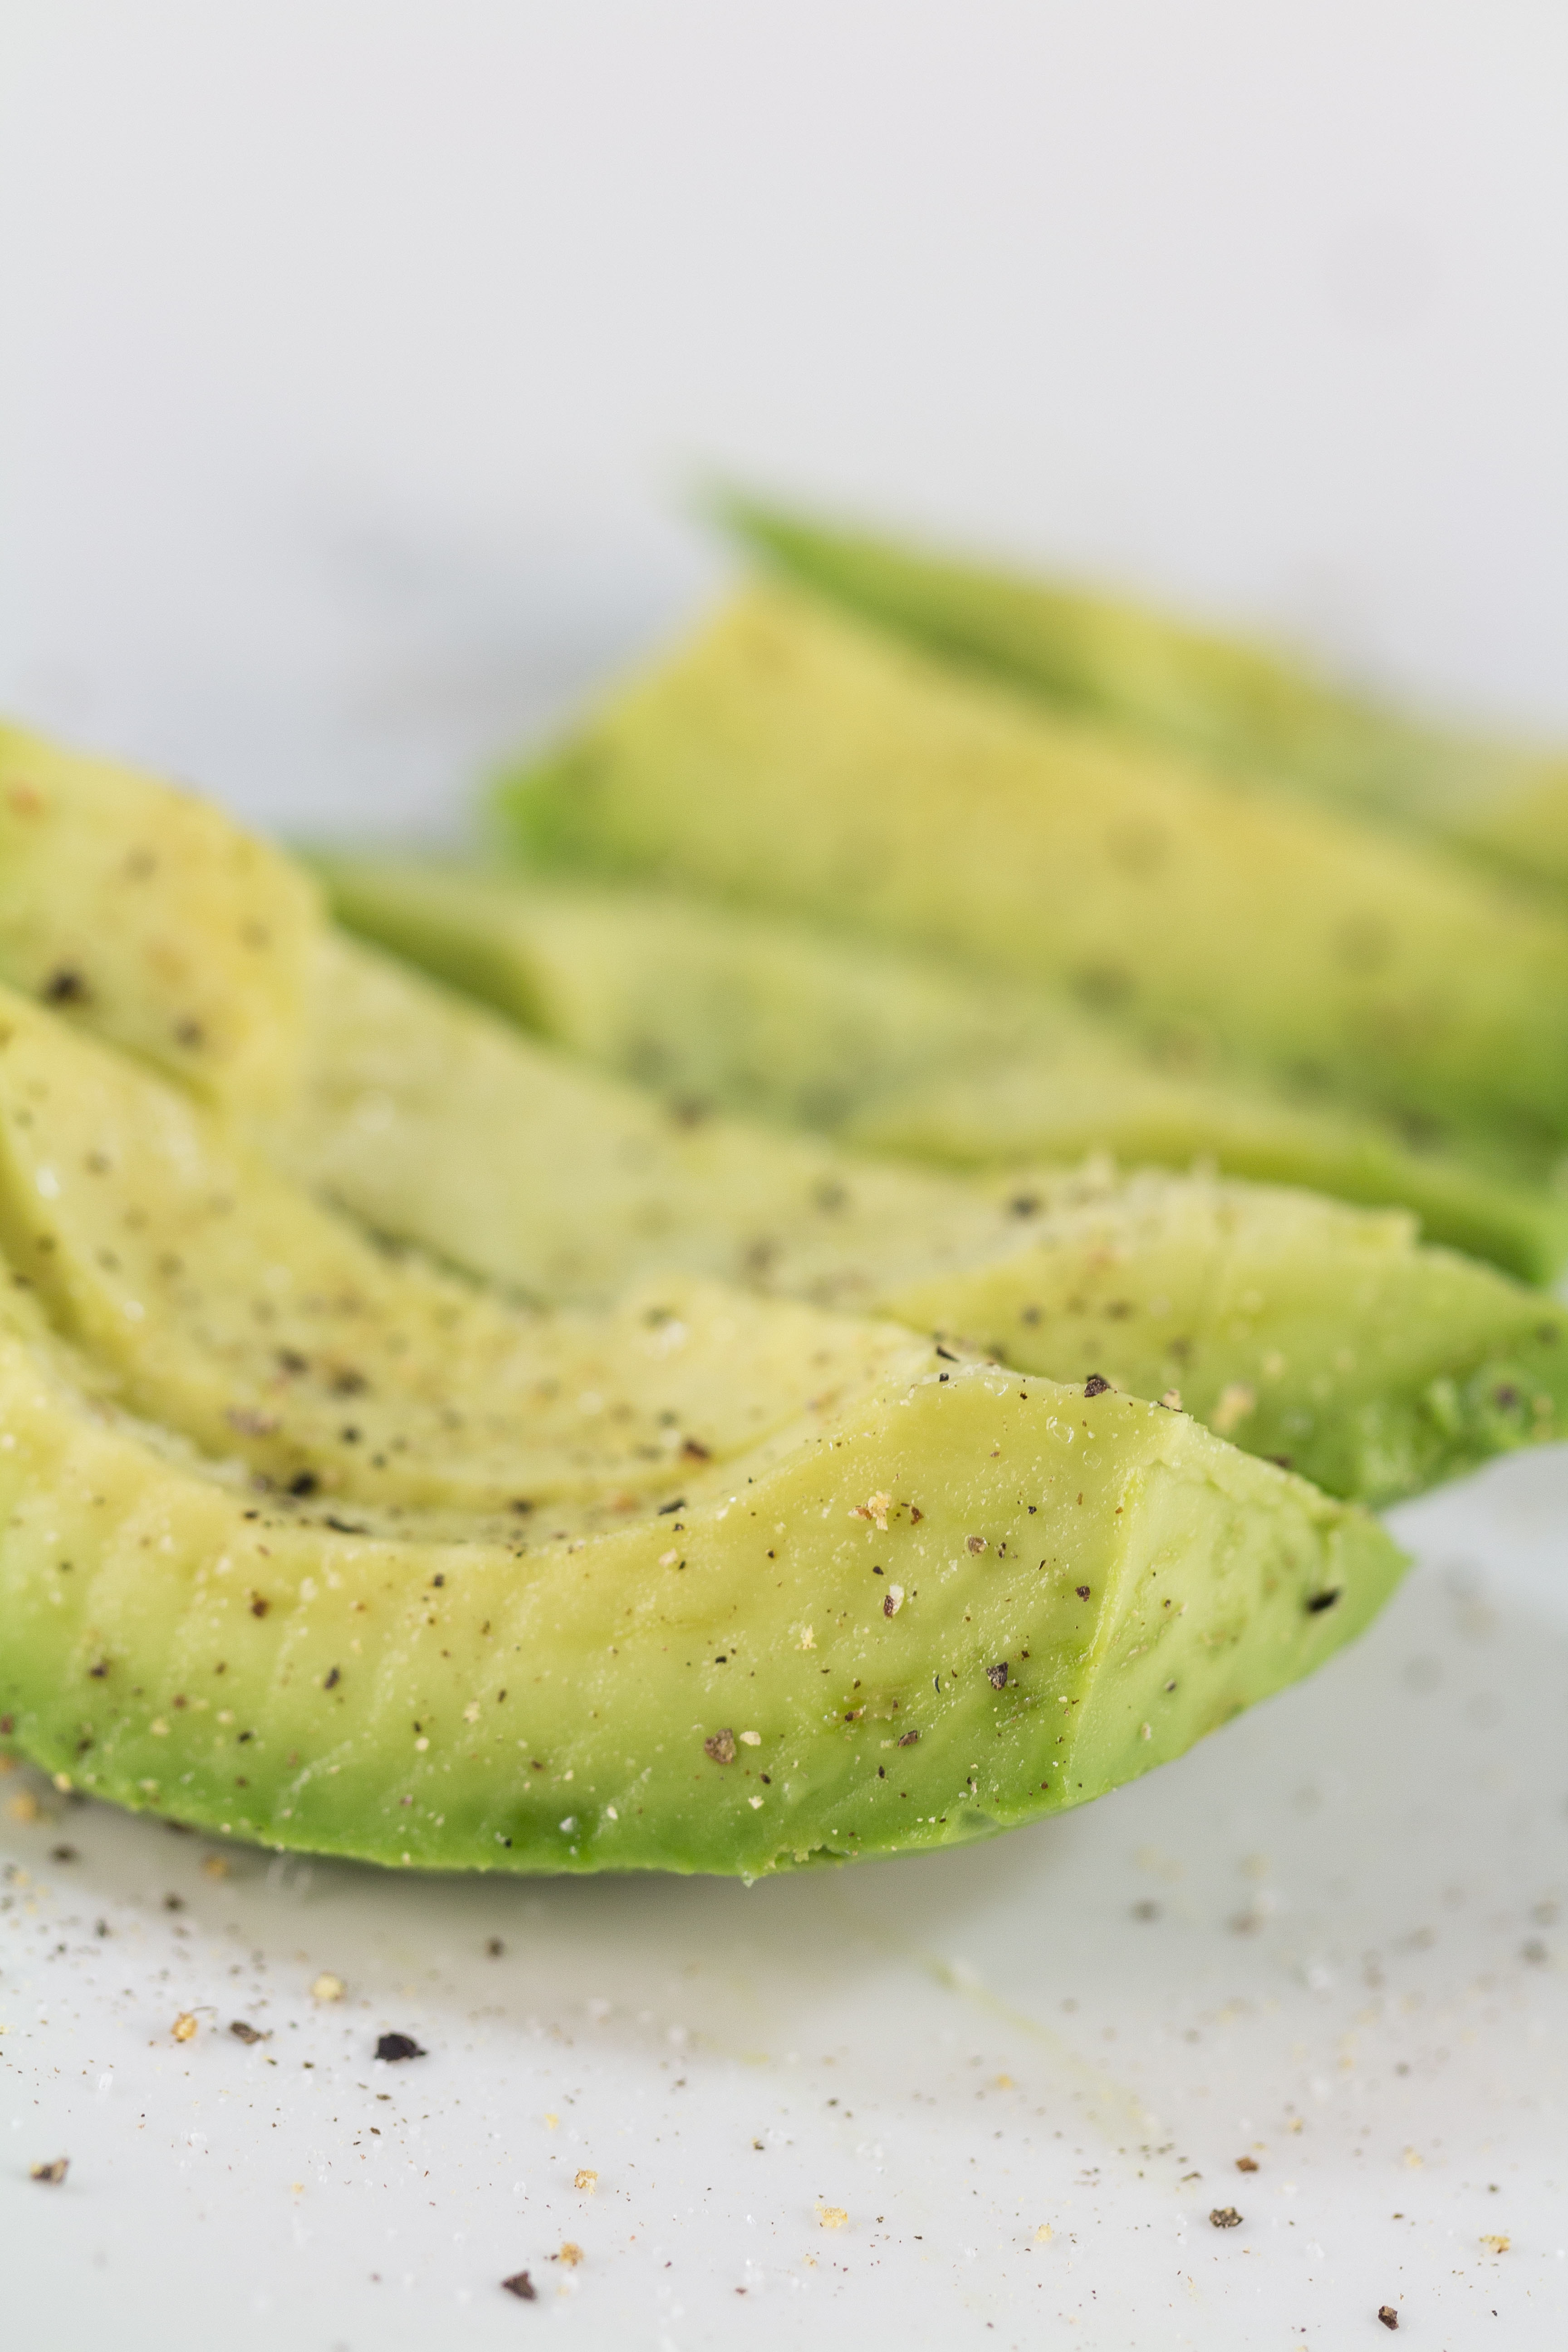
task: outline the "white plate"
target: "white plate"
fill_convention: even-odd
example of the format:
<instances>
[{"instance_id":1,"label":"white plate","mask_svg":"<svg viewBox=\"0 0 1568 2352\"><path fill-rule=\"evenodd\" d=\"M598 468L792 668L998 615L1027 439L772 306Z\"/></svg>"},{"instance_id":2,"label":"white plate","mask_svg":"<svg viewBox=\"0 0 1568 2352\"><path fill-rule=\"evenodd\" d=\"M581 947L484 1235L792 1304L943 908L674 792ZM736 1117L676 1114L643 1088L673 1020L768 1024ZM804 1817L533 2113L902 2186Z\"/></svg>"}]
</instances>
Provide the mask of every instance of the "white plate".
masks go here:
<instances>
[{"instance_id":1,"label":"white plate","mask_svg":"<svg viewBox=\"0 0 1568 2352\"><path fill-rule=\"evenodd\" d=\"M550 2323L584 2345L679 2352L746 2347L1340 2347L1382 2342L1381 2305L1416 2347L1560 2347L1568 2331L1564 2056L1568 2037L1568 1453L1510 1463L1402 1516L1421 1564L1359 1648L1146 1780L1068 1818L963 1853L739 1886L706 1881L441 1882L253 1854L62 1799L28 1775L5 1780L0 2213L6 2344L49 2352L297 2347L319 2352L528 2345ZM384 2031L413 2035L426 2054L397 2065L373 2057ZM30 2163L68 2156L64 2185L33 2183ZM341 2001L311 1998L321 1971L342 1979ZM237 2017L271 2036L247 2047L226 2030ZM526 2268L531 2305L500 2285Z\"/></svg>"}]
</instances>

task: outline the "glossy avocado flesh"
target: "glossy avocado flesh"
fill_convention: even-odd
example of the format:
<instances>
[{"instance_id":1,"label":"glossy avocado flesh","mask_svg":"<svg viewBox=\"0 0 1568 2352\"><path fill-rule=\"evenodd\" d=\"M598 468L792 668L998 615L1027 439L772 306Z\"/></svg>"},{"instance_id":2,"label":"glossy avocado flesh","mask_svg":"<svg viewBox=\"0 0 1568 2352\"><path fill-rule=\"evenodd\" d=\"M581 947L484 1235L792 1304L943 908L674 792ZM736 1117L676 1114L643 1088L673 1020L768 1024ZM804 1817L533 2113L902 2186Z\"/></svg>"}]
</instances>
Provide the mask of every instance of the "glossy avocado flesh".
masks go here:
<instances>
[{"instance_id":1,"label":"glossy avocado flesh","mask_svg":"<svg viewBox=\"0 0 1568 2352\"><path fill-rule=\"evenodd\" d=\"M1472 1251L1530 1280L1548 1280L1568 1253L1568 1200L1541 1185L1435 1150L1414 1151L1394 1129L1216 1069L1191 1071L1171 1040L1158 1050L1061 994L981 980L951 964L666 891L601 887L401 859L334 856L317 863L340 920L574 1053L660 1095L689 1117L711 1109L820 1129L860 1149L956 1168L1076 1160L1106 1150L1125 1162L1184 1168L1206 1158L1228 1173L1310 1186L1343 1199L1415 1209L1428 1238Z\"/></svg>"},{"instance_id":2,"label":"glossy avocado flesh","mask_svg":"<svg viewBox=\"0 0 1568 2352\"><path fill-rule=\"evenodd\" d=\"M1237 785L952 671L803 596L761 590L740 599L680 654L626 691L555 756L514 778L500 797L519 844L542 860L657 877L914 946L1006 980L1068 986L1148 1033L1187 1027L1285 1078L1309 1069L1381 1110L1551 1155L1568 1133L1568 934L1545 913L1410 836Z\"/></svg>"},{"instance_id":3,"label":"glossy avocado flesh","mask_svg":"<svg viewBox=\"0 0 1568 2352\"><path fill-rule=\"evenodd\" d=\"M422 1867L562 1871L644 1867L757 1875L807 1862L952 1844L1085 1801L1171 1756L1247 1705L1309 1671L1364 1624L1398 1580L1400 1556L1375 1523L1156 1406L973 1370L863 1399L832 1432L752 1475L737 1466L732 1497L563 1545L368 1538L290 1521L164 1453L82 1399L47 1354L0 1336L0 1720L19 1748L70 1786L244 1838Z\"/></svg>"},{"instance_id":4,"label":"glossy avocado flesh","mask_svg":"<svg viewBox=\"0 0 1568 2352\"><path fill-rule=\"evenodd\" d=\"M1119 725L1263 784L1282 783L1317 798L1407 823L1533 880L1568 886L1568 757L1428 724L1339 688L1300 659L1240 637L1201 629L1131 600L927 551L911 544L737 499L724 511L739 535L797 582L927 647L1057 705Z\"/></svg>"}]
</instances>

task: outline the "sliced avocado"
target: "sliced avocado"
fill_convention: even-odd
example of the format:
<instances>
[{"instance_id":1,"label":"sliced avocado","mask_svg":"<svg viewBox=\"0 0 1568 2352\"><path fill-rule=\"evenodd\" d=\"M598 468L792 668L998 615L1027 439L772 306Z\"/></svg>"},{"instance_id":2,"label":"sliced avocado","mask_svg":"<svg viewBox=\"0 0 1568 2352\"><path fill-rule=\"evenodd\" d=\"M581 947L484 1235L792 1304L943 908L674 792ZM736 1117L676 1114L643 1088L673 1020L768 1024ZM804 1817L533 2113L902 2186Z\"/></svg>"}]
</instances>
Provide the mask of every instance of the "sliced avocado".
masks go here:
<instances>
[{"instance_id":1,"label":"sliced avocado","mask_svg":"<svg viewBox=\"0 0 1568 2352\"><path fill-rule=\"evenodd\" d=\"M1035 1244L1027 1258L888 1289L876 1303L911 1325L1067 1381L1097 1373L1142 1396L1174 1393L1196 1418L1248 1450L1294 1467L1328 1490L1378 1506L1396 1501L1505 1451L1568 1435L1568 1315L1561 1306L1449 1251L1419 1246L1408 1214L1353 1210L1309 1193L1231 1181L1148 1175L1040 1188Z\"/></svg>"},{"instance_id":2,"label":"sliced avocado","mask_svg":"<svg viewBox=\"0 0 1568 2352\"><path fill-rule=\"evenodd\" d=\"M614 1512L668 1488L665 1445L679 1435L686 1485L804 1412L828 1410L900 1340L705 1289L714 1276L890 1317L1059 1378L1101 1371L1155 1395L1173 1384L1254 1451L1289 1454L1341 1492L1384 1500L1505 1447L1558 1433L1556 1312L1500 1278L1416 1248L1408 1223L1248 1187L1081 1172L969 1182L855 1159L826 1145L716 1119L692 1127L628 1088L584 1071L372 950L324 935L304 1020L309 1062L291 1150L311 1181L382 1233L539 1297L616 1300L613 1317L532 1319L417 1265L394 1265L270 1173L177 1093L14 999L0 1058L0 1233L60 1327L82 1342L121 1401L282 1488L302 1478L320 1503L389 1511L497 1509L517 1500ZM1144 1318L1112 1336L1095 1323L1106 1265L1119 1268L1107 1320ZM1266 1381L1263 1404L1237 1417L1236 1398ZM1229 1297L1257 1289L1264 1307L1232 1315ZM1172 1326L1149 1311L1163 1297L1182 1310ZM524 1478L516 1417L526 1401Z\"/></svg>"},{"instance_id":3,"label":"sliced avocado","mask_svg":"<svg viewBox=\"0 0 1568 2352\"><path fill-rule=\"evenodd\" d=\"M1500 1452L1558 1437L1568 1428L1568 1328L1557 1306L1490 1269L1421 1245L1407 1214L1360 1210L1279 1187L1089 1168L960 1181L837 1155L823 1191L773 1192L772 1226L748 1223L747 1149L770 1185L773 1146L794 1141L716 1119L694 1132L720 1149L730 1191L685 1180L683 1163L633 1091L579 1071L409 971L347 941L336 945L312 1034L316 1055L299 1160L355 1214L473 1271L546 1295L560 1270L613 1264L623 1280L649 1280L659 1262L848 1304L1059 1380L1100 1373L1145 1396L1172 1388L1247 1450L1290 1460L1335 1493L1386 1503ZM571 1155L531 1157L528 1138L558 1129L573 1137Z\"/></svg>"},{"instance_id":4,"label":"sliced avocado","mask_svg":"<svg viewBox=\"0 0 1568 2352\"><path fill-rule=\"evenodd\" d=\"M564 1871L649 1868L759 1874L815 1861L950 1845L1080 1802L1173 1756L1242 1707L1308 1672L1366 1623L1399 1580L1401 1557L1376 1523L1154 1405L973 1370L865 1399L835 1427L698 1508L552 1548L360 1538L262 1511L107 1416L20 1339L0 1333L0 1728L63 1784L245 1839L424 1867Z\"/></svg>"},{"instance_id":5,"label":"sliced avocado","mask_svg":"<svg viewBox=\"0 0 1568 2352\"><path fill-rule=\"evenodd\" d=\"M540 1314L410 1257L392 1256L274 1172L178 1088L5 991L0 992L0 1247L49 1323L92 1363L103 1391L143 1419L177 1432L208 1456L244 1465L258 1486L307 1514L351 1504L386 1516L440 1513L521 1519L548 1509L552 1532L567 1507L613 1519L678 1492L696 1496L765 1440L789 1443L874 1379L912 1378L931 1367L931 1347L897 1325L863 1322L678 1276L603 1312Z\"/></svg>"},{"instance_id":6,"label":"sliced avocado","mask_svg":"<svg viewBox=\"0 0 1568 2352\"><path fill-rule=\"evenodd\" d=\"M241 1110L277 1111L295 1083L302 1000L310 946L321 921L318 891L308 874L203 800L115 763L76 754L11 727L0 726L0 980L135 1052L217 1102Z\"/></svg>"},{"instance_id":7,"label":"sliced avocado","mask_svg":"<svg viewBox=\"0 0 1568 2352\"><path fill-rule=\"evenodd\" d=\"M1090 724L1071 721L947 668L803 596L768 589L743 596L674 658L626 691L555 755L513 776L500 799L518 843L539 860L658 877L915 946L1007 980L1068 986L1152 1034L1192 1027L1283 1077L1310 1069L1387 1113L1504 1138L1548 1156L1568 1134L1568 929L1434 847L1325 810L1253 793Z\"/></svg>"},{"instance_id":8,"label":"sliced avocado","mask_svg":"<svg viewBox=\"0 0 1568 2352\"><path fill-rule=\"evenodd\" d=\"M1124 597L932 552L910 543L733 499L721 509L733 530L795 580L926 646L1066 709L1094 716L1261 782L1283 783L1315 797L1409 823L1530 878L1568 887L1568 755L1427 723L1332 684L1300 657L1239 636L1196 628L1169 614Z\"/></svg>"},{"instance_id":9,"label":"sliced avocado","mask_svg":"<svg viewBox=\"0 0 1568 2352\"><path fill-rule=\"evenodd\" d=\"M879 1286L932 1263L968 1264L1017 1243L1006 1205L942 1173L851 1158L826 1141L691 1114L577 1063L375 950L337 934L322 948L301 1093L292 1127L273 1147L293 1171L371 1226L543 1299L610 1299L646 1277L691 1272L829 1303L864 1307Z\"/></svg>"},{"instance_id":10,"label":"sliced avocado","mask_svg":"<svg viewBox=\"0 0 1568 2352\"><path fill-rule=\"evenodd\" d=\"M526 1027L691 1111L711 1108L817 1128L866 1149L955 1167L1068 1161L1105 1150L1125 1162L1182 1167L1208 1159L1226 1172L1313 1187L1344 1199L1414 1208L1430 1238L1472 1251L1531 1280L1550 1279L1568 1254L1568 1199L1445 1153L1410 1150L1388 1125L1300 1102L1258 1081L1182 1069L1169 1040L1163 1055L1061 994L980 980L949 964L669 892L585 886L405 858L339 856L316 860L337 916L352 929L505 1012Z\"/></svg>"}]
</instances>

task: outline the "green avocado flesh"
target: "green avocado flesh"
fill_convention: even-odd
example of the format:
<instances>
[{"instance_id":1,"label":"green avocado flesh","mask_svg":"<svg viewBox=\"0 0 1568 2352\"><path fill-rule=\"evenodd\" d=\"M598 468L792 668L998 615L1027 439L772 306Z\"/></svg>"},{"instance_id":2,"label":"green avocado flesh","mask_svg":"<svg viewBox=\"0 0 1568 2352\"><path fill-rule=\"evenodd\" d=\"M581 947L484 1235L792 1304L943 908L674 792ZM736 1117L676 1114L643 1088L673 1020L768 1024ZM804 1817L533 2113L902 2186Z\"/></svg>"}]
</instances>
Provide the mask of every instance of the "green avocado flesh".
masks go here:
<instances>
[{"instance_id":1,"label":"green avocado flesh","mask_svg":"<svg viewBox=\"0 0 1568 2352\"><path fill-rule=\"evenodd\" d=\"M1409 1223L1268 1188L1087 1170L969 1181L863 1160L811 1139L684 1116L542 1047L387 958L322 931L301 994L300 1094L286 1132L262 1130L276 1157L360 1224L319 1211L168 1087L17 1001L0 1071L0 1240L52 1305L54 1319L115 1372L121 1401L285 1490L296 1479L359 1521L378 1511L621 1510L671 1490L661 1479L678 1444L681 1485L836 1400L899 1339L859 1323L791 1323L787 1297L870 1314L1051 1378L1104 1376L1149 1397L1172 1390L1248 1450L1289 1461L1342 1496L1383 1503L1510 1447L1558 1435L1562 1383L1557 1310L1483 1269L1415 1245ZM365 1247L363 1225L539 1301L596 1303L598 1316L541 1318ZM183 867L184 833L156 828L157 797L144 817L171 910L200 960L199 908ZM101 1178L110 1168L150 1203L138 1240ZM270 1291L265 1267L293 1264L292 1290ZM528 1402L527 1447L511 1416Z\"/></svg>"},{"instance_id":2,"label":"green avocado flesh","mask_svg":"<svg viewBox=\"0 0 1568 2352\"><path fill-rule=\"evenodd\" d=\"M934 1262L969 1264L1016 1241L1007 1204L940 1172L852 1159L826 1141L718 1119L697 1119L519 1034L503 1021L375 950L339 935L322 941L296 1115L271 1147L300 1178L373 1227L540 1298L606 1300L651 1275L681 1271L860 1307L880 1286Z\"/></svg>"},{"instance_id":3,"label":"green avocado flesh","mask_svg":"<svg viewBox=\"0 0 1568 2352\"><path fill-rule=\"evenodd\" d=\"M286 861L226 849L223 820L136 780L54 756L28 767L50 828L1 929L0 1246L0 1734L68 1785L244 1838L434 1868L769 1870L965 1840L1101 1794L1312 1667L1367 1622L1399 1578L1400 1555L1365 1512L1129 1388L1175 1372L1218 1429L1380 1495L1553 1427L1556 1312L1497 1275L1415 1246L1408 1219L1217 1180L1082 1171L978 1181L857 1159L827 1139L684 1117L326 927ZM77 917L70 877L121 874L143 898L103 885L95 935L79 932L80 989L47 986ZM210 1061L167 1044L198 979Z\"/></svg>"},{"instance_id":4,"label":"green avocado flesh","mask_svg":"<svg viewBox=\"0 0 1568 2352\"><path fill-rule=\"evenodd\" d=\"M945 667L803 596L763 589L742 598L689 646L613 703L561 752L510 780L500 803L521 846L542 860L655 876L912 945L1005 979L1070 987L1149 1032L1194 1030L1286 1078L1308 1069L1386 1112L1554 1155L1568 1129L1568 930L1435 847L1333 813L1243 789L1118 734L1067 719Z\"/></svg>"},{"instance_id":5,"label":"green avocado flesh","mask_svg":"<svg viewBox=\"0 0 1568 2352\"><path fill-rule=\"evenodd\" d=\"M542 1318L375 1248L243 1153L224 1126L158 1079L15 997L0 1004L0 1225L12 1270L0 1318L0 1706L6 1738L73 1786L266 1842L449 1867L724 1869L753 1875L803 1860L960 1840L1079 1801L1179 1750L1238 1707L1309 1668L1365 1622L1399 1574L1399 1556L1373 1523L1158 1408L976 1368L943 1375L908 1332L697 1286L604 1317Z\"/></svg>"},{"instance_id":6,"label":"green avocado flesh","mask_svg":"<svg viewBox=\"0 0 1568 2352\"><path fill-rule=\"evenodd\" d=\"M89 1406L50 1360L0 1335L0 1723L24 1751L71 1786L240 1837L422 1867L568 1871L649 1868L760 1875L792 1864L955 1843L1080 1802L1174 1755L1238 1710L1310 1670L1366 1623L1399 1580L1401 1558L1376 1523L1156 1406L971 1370L862 1399L825 1435L735 1481L732 1496L609 1533L532 1546L362 1537L261 1511Z\"/></svg>"},{"instance_id":7,"label":"green avocado flesh","mask_svg":"<svg viewBox=\"0 0 1568 2352\"><path fill-rule=\"evenodd\" d=\"M1285 782L1317 798L1408 822L1533 879L1568 886L1568 757L1422 723L1331 685L1301 663L1258 644L1203 630L1130 600L931 553L895 539L860 532L742 499L727 503L724 514L740 537L797 581L945 657L971 666L1058 705L1124 726L1168 747L1265 782Z\"/></svg>"},{"instance_id":8,"label":"green avocado flesh","mask_svg":"<svg viewBox=\"0 0 1568 2352\"><path fill-rule=\"evenodd\" d=\"M1125 1162L1182 1167L1207 1159L1228 1173L1313 1187L1343 1199L1414 1208L1429 1238L1474 1252L1531 1281L1550 1279L1568 1255L1568 1200L1440 1154L1410 1150L1389 1128L1310 1106L1245 1079L1194 1076L1063 995L981 981L949 966L672 893L553 883L404 859L337 856L316 861L336 915L352 929L485 1001L569 1051L658 1093L690 1114L711 1108L823 1130L862 1149L955 1168L1077 1160L1103 1150Z\"/></svg>"},{"instance_id":9,"label":"green avocado flesh","mask_svg":"<svg viewBox=\"0 0 1568 2352\"><path fill-rule=\"evenodd\" d=\"M1551 1300L1454 1253L1421 1246L1405 1213L1360 1211L1298 1191L1202 1176L1036 1171L980 1182L928 1177L904 1197L900 1171L841 1155L825 1210L820 1161L792 1197L773 1200L774 1224L732 1221L758 1188L736 1183L742 1148L767 1160L775 1139L718 1120L694 1130L726 1150L731 1216L714 1217L706 1187L683 1192L679 1170L660 1162L654 1242L609 1192L625 1165L626 1108L660 1129L629 1090L589 1084L568 1122L578 1150L544 1203L531 1192L522 1220L513 1177L526 1133L540 1127L539 1070L555 1117L573 1073L486 1016L367 952L341 949L316 1034L321 1061L341 1075L311 1096L313 1170L358 1214L479 1274L549 1293L551 1270L533 1253L538 1233L554 1235L554 1266L579 1265L621 1242L617 1271L627 1279L663 1253L702 1272L857 1306L1024 1370L1070 1381L1098 1373L1146 1398L1177 1389L1189 1410L1250 1451L1289 1463L1334 1494L1384 1505L1513 1447L1557 1439L1568 1429L1568 1320ZM341 1019L353 1020L352 1052L333 1047ZM397 1070L425 1074L409 1092L397 1087ZM679 1127L666 1150L695 1149ZM372 983L356 1000L353 972ZM358 1091L368 1062L375 1087ZM386 1040L373 1060L367 1036Z\"/></svg>"},{"instance_id":10,"label":"green avocado flesh","mask_svg":"<svg viewBox=\"0 0 1568 2352\"><path fill-rule=\"evenodd\" d=\"M726 1463L773 1441L789 1443L868 1382L931 1370L931 1348L898 1325L849 1318L677 1276L599 1312L541 1314L416 1260L393 1256L246 1151L186 1095L0 991L0 1244L24 1296L91 1365L105 1397L241 1468L291 1513L346 1507L380 1524L415 1514L497 1517L504 1535L540 1511L614 1517L722 1478Z\"/></svg>"},{"instance_id":11,"label":"green avocado flesh","mask_svg":"<svg viewBox=\"0 0 1568 2352\"><path fill-rule=\"evenodd\" d=\"M309 956L321 921L319 895L308 874L197 798L108 762L68 752L13 728L0 725L0 979L126 1047L221 1103L279 1108L293 1088Z\"/></svg>"}]
</instances>

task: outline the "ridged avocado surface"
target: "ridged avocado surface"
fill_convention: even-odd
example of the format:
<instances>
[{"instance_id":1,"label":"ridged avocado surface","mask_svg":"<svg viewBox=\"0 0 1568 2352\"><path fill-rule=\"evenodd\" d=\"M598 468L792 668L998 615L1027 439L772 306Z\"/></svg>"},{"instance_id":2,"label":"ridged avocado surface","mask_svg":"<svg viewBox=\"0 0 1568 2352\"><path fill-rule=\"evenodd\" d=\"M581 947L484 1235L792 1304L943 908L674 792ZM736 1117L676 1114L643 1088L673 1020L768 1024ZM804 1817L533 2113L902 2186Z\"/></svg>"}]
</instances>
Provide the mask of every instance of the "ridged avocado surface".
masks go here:
<instances>
[{"instance_id":1,"label":"ridged avocado surface","mask_svg":"<svg viewBox=\"0 0 1568 2352\"><path fill-rule=\"evenodd\" d=\"M737 1477L731 1496L610 1533L530 1546L359 1537L269 1512L84 1402L52 1360L0 1334L0 1731L67 1785L242 1838L418 1867L568 1871L648 1868L757 1875L809 1862L941 1847L1079 1803L1173 1756L1233 1714L1311 1669L1366 1623L1398 1580L1400 1555L1376 1523L1156 1406L973 1369L866 1400L787 1457Z\"/></svg>"}]
</instances>

